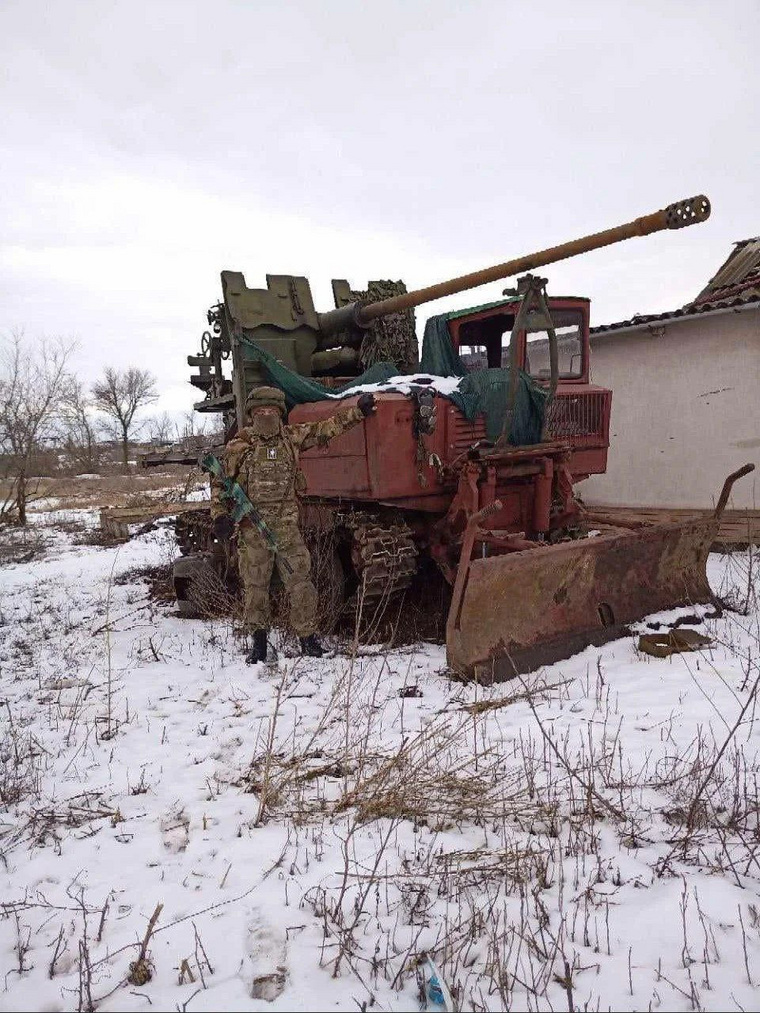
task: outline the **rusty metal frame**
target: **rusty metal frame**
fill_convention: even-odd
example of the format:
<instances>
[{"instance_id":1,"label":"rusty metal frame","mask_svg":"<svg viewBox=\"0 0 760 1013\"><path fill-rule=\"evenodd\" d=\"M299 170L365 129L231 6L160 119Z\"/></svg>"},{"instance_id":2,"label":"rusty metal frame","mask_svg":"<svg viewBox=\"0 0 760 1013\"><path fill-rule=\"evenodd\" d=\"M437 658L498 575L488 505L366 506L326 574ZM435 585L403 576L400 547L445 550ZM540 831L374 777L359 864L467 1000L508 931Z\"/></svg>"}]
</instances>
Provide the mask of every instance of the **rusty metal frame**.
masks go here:
<instances>
[{"instance_id":1,"label":"rusty metal frame","mask_svg":"<svg viewBox=\"0 0 760 1013\"><path fill-rule=\"evenodd\" d=\"M755 469L751 463L727 476L714 513L676 523L638 524L605 528L597 537L484 558L472 558L475 542L494 533L482 530L483 522L498 510L496 503L470 516L466 529L447 622L447 658L451 669L463 677L486 683L502 680L567 657L590 644L598 645L629 633L628 625L656 611L715 601L707 579L706 562L734 482ZM594 520L602 522L604 514L593 514Z\"/></svg>"},{"instance_id":2,"label":"rusty metal frame","mask_svg":"<svg viewBox=\"0 0 760 1013\"><path fill-rule=\"evenodd\" d=\"M509 343L510 357L510 371L506 410L502 430L496 445L501 448L509 444L515 407L519 379L520 341L520 333L525 331L527 348L528 318L532 312L538 312L545 323L549 339L550 379L548 396L545 405L545 420L558 386L558 354L557 339L546 291L548 280L530 274L518 279L516 290L505 290L504 294L521 298L514 321ZM542 439L546 438L546 422L544 421Z\"/></svg>"}]
</instances>

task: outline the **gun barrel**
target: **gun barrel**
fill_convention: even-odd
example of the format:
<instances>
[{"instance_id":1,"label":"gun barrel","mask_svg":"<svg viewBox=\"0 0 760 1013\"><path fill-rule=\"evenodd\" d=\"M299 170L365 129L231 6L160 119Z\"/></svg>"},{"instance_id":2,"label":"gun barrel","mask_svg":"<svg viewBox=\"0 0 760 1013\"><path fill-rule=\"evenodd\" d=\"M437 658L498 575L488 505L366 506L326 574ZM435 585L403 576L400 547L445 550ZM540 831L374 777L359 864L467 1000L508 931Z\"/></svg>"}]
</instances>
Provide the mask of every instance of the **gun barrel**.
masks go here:
<instances>
[{"instance_id":1,"label":"gun barrel","mask_svg":"<svg viewBox=\"0 0 760 1013\"><path fill-rule=\"evenodd\" d=\"M661 210L619 226L525 256L404 294L369 304L352 304L352 308L343 307L342 312L348 317L349 311L360 326L367 326L372 320L393 313L400 312L443 297L459 293L493 281L500 280L637 236L644 236L666 229L676 229L706 221L712 209L709 200L704 194L672 204Z\"/></svg>"}]
</instances>

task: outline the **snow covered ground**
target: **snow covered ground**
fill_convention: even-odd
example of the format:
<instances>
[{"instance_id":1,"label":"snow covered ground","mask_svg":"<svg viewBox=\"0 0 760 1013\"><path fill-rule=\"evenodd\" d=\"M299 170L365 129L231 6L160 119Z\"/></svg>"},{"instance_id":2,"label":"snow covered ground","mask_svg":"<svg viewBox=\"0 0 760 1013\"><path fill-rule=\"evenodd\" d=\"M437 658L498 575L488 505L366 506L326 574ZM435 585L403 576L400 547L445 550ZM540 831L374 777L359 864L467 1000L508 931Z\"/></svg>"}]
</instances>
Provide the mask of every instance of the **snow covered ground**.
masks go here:
<instances>
[{"instance_id":1,"label":"snow covered ground","mask_svg":"<svg viewBox=\"0 0 760 1013\"><path fill-rule=\"evenodd\" d=\"M751 556L710 557L713 586L750 602L746 612L705 620L700 628L715 639L711 650L659 660L638 653L633 637L596 649L512 683L485 690L448 679L443 648L432 645L341 653L321 660L293 658L284 643L274 664L249 667L227 622L181 620L149 596L147 580L123 579L138 568L167 565L174 551L168 525L115 549L76 543L97 522L91 510L36 514L32 554L19 544L0 574L0 1010L418 1010L420 954L431 952L463 1010L751 1010L760 1008L760 854L757 697L760 628Z\"/></svg>"}]
</instances>

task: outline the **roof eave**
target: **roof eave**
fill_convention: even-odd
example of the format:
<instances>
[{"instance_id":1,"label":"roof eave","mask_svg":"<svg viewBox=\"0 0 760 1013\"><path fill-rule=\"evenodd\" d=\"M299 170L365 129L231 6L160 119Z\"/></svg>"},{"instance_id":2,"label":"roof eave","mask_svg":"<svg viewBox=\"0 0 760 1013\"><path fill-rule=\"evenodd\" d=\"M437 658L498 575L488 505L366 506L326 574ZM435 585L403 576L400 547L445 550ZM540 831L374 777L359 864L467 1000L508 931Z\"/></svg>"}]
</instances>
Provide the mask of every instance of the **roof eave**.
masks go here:
<instances>
[{"instance_id":1,"label":"roof eave","mask_svg":"<svg viewBox=\"0 0 760 1013\"><path fill-rule=\"evenodd\" d=\"M648 329L672 323L730 313L740 313L747 310L760 309L760 300L753 300L749 302L739 303L707 310L696 310L687 313L679 311L650 316L645 320L635 323L622 322L620 327L613 324L590 329L590 338L594 338L606 335L615 335Z\"/></svg>"}]
</instances>

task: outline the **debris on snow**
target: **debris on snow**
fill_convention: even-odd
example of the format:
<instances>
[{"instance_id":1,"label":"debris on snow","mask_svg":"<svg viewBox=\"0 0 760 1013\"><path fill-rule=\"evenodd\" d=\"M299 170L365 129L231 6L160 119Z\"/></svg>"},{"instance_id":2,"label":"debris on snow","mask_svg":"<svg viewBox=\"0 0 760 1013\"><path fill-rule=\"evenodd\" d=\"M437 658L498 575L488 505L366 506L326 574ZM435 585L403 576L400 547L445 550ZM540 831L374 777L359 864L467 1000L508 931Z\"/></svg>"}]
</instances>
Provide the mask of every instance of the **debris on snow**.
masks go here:
<instances>
[{"instance_id":1,"label":"debris on snow","mask_svg":"<svg viewBox=\"0 0 760 1013\"><path fill-rule=\"evenodd\" d=\"M5 956L0 1009L246 1009L260 1000L275 1009L419 1009L419 974L428 953L459 1010L758 1008L760 996L760 725L756 717L760 625L756 552L709 558L713 590L732 599L738 611L678 610L649 618L670 625L684 618L711 642L698 652L655 658L638 650L638 634L595 648L504 687L464 686L446 678L444 649L430 644L352 652L336 642L334 658L300 659L281 649L274 663L250 668L228 622L181 619L134 574L168 569L174 550L170 532L160 527L119 546L78 543L98 523L95 510L35 514L23 548L16 533L0 532L0 582L0 950Z\"/></svg>"}]
</instances>

